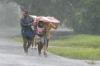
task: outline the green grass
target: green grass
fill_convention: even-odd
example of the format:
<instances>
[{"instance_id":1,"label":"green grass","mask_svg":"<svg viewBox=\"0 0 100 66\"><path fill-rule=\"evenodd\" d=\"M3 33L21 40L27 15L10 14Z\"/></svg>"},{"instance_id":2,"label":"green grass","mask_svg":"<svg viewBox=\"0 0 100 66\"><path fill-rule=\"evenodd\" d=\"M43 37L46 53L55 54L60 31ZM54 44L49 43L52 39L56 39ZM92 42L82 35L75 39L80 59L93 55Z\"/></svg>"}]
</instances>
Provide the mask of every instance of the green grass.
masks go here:
<instances>
[{"instance_id":1,"label":"green grass","mask_svg":"<svg viewBox=\"0 0 100 66\"><path fill-rule=\"evenodd\" d=\"M96 35L82 34L79 34L75 35L68 35L64 37L59 38L56 40L51 40L49 44L49 46L55 46L53 47L49 47L49 52L62 56L71 58L84 59L85 59L100 60L100 35ZM18 36L13 39L17 41L22 41L21 37L19 36Z\"/></svg>"},{"instance_id":2,"label":"green grass","mask_svg":"<svg viewBox=\"0 0 100 66\"><path fill-rule=\"evenodd\" d=\"M17 36L12 37L12 39L18 42L22 42L23 41L21 35L17 35Z\"/></svg>"},{"instance_id":3,"label":"green grass","mask_svg":"<svg viewBox=\"0 0 100 66\"><path fill-rule=\"evenodd\" d=\"M49 45L52 46L57 46L55 47L50 47L49 50L51 52L61 56L73 58L84 59L94 59L98 60L99 59L100 61L100 35L93 35L83 34L80 34L76 35L72 35L66 36L62 38L60 38L57 40L52 40Z\"/></svg>"},{"instance_id":4,"label":"green grass","mask_svg":"<svg viewBox=\"0 0 100 66\"><path fill-rule=\"evenodd\" d=\"M90 47L95 48L99 48L100 46L100 35L92 35L84 34L81 34L77 35L73 35L67 36L63 38L59 38L61 39L51 41L49 45L54 46L63 46L66 47L64 46L68 47L66 46L71 47L88 47L86 48Z\"/></svg>"},{"instance_id":5,"label":"green grass","mask_svg":"<svg viewBox=\"0 0 100 66\"><path fill-rule=\"evenodd\" d=\"M56 47L54 48L49 48L49 51L55 54L66 57L78 59L87 59L96 60L94 59L99 60L100 60L100 48L94 49L96 48L75 48L69 47L71 48L66 47L68 48L64 47L57 47L59 48Z\"/></svg>"}]
</instances>

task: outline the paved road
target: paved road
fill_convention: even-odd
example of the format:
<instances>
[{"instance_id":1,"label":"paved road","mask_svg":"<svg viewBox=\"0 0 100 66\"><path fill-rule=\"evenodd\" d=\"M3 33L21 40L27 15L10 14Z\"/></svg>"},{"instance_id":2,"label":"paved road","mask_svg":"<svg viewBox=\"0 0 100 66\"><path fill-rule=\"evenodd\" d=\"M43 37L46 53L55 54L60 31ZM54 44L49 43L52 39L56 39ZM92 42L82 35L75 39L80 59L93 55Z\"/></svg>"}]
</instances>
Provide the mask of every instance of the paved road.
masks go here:
<instances>
[{"instance_id":1,"label":"paved road","mask_svg":"<svg viewBox=\"0 0 100 66\"><path fill-rule=\"evenodd\" d=\"M23 49L21 43L15 42L10 40L4 39L0 39L0 66L100 66L99 62L98 64L98 61L96 65L92 65L88 64L83 60L77 60L73 59L75 60L71 59L65 58L51 54L50 52L48 55L48 57L44 57L43 55L39 56L38 57L37 50L35 49L31 49L30 48L29 53L27 56L23 51Z\"/></svg>"}]
</instances>

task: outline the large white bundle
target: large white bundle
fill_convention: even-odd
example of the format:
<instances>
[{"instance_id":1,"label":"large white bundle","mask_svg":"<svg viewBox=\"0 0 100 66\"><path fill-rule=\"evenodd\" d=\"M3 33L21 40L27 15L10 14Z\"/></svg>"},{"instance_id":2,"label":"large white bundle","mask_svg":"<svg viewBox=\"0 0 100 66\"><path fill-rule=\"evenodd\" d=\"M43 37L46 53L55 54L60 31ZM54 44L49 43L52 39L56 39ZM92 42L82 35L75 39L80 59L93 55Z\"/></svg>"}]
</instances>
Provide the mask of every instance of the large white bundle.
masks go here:
<instances>
[{"instance_id":1,"label":"large white bundle","mask_svg":"<svg viewBox=\"0 0 100 66\"><path fill-rule=\"evenodd\" d=\"M30 15L32 18L33 16L34 22L44 21L42 22L47 22L50 23L48 22L55 23L59 23L61 22L57 19L53 17L47 16L48 17L42 16L40 16Z\"/></svg>"}]
</instances>

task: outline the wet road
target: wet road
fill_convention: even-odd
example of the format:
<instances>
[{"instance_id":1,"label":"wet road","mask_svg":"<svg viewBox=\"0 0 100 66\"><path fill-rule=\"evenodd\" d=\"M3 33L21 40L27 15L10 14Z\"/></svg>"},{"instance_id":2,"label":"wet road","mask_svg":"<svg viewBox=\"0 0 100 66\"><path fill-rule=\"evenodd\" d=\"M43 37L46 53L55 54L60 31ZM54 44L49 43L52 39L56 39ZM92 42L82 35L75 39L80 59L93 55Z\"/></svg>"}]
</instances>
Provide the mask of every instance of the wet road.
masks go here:
<instances>
[{"instance_id":1,"label":"wet road","mask_svg":"<svg viewBox=\"0 0 100 66\"><path fill-rule=\"evenodd\" d=\"M35 49L29 49L29 54L27 55L24 53L21 43L12 41L10 40L4 39L0 39L0 66L100 66L100 64L99 63L95 65L92 65L88 64L83 60L78 60L65 58L51 54L52 53L48 53L48 57L44 57L43 55L39 56L38 55L37 50Z\"/></svg>"}]
</instances>

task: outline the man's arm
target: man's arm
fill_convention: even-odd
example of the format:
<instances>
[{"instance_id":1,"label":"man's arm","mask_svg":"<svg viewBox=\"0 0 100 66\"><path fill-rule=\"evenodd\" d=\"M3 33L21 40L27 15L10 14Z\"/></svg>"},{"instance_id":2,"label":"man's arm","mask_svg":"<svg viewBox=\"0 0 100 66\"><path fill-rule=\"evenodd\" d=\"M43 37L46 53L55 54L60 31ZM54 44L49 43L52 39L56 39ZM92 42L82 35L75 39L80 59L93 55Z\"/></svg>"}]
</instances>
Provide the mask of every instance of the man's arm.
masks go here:
<instances>
[{"instance_id":1,"label":"man's arm","mask_svg":"<svg viewBox=\"0 0 100 66\"><path fill-rule=\"evenodd\" d=\"M20 22L21 26L26 26L29 25L25 23L23 19L21 19Z\"/></svg>"},{"instance_id":2,"label":"man's arm","mask_svg":"<svg viewBox=\"0 0 100 66\"><path fill-rule=\"evenodd\" d=\"M55 29L58 27L53 23L50 23L50 26Z\"/></svg>"},{"instance_id":3,"label":"man's arm","mask_svg":"<svg viewBox=\"0 0 100 66\"><path fill-rule=\"evenodd\" d=\"M32 22L31 21L27 22L26 23L24 19L21 19L20 23L22 27L23 26L31 26L32 24Z\"/></svg>"}]
</instances>

